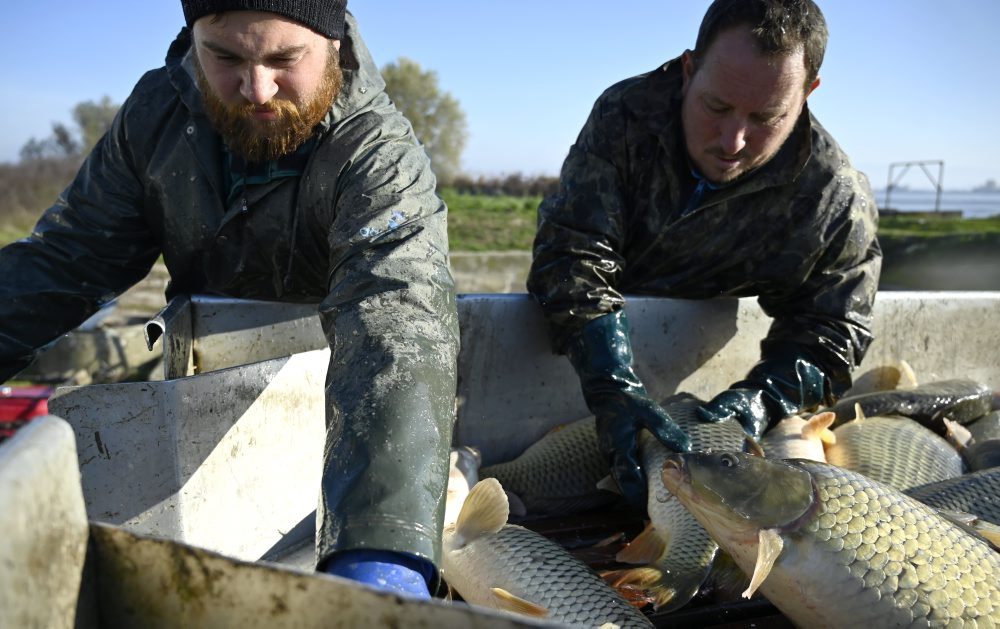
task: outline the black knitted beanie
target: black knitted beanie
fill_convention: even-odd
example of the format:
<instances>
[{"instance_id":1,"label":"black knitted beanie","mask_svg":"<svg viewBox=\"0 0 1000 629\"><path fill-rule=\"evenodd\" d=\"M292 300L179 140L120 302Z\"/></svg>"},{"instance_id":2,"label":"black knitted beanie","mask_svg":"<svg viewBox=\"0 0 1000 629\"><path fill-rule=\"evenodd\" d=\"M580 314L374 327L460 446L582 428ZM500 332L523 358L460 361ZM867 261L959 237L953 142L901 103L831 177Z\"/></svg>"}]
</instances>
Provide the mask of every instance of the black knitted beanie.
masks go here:
<instances>
[{"instance_id":1,"label":"black knitted beanie","mask_svg":"<svg viewBox=\"0 0 1000 629\"><path fill-rule=\"evenodd\" d=\"M250 10L272 12L292 19L331 39L341 39L344 34L344 19L347 0L181 0L187 26L192 27L199 18L211 14L240 10Z\"/></svg>"}]
</instances>

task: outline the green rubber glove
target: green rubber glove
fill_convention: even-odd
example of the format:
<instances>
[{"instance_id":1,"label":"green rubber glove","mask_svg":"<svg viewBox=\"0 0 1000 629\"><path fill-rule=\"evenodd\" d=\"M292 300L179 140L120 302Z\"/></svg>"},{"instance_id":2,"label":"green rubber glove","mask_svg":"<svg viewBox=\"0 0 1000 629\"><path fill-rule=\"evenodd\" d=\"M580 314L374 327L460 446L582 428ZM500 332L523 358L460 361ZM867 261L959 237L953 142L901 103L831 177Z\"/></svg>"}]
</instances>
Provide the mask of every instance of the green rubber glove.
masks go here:
<instances>
[{"instance_id":1,"label":"green rubber glove","mask_svg":"<svg viewBox=\"0 0 1000 629\"><path fill-rule=\"evenodd\" d=\"M789 415L818 406L826 399L824 391L828 389L825 375L817 366L800 356L787 356L780 359L761 360L751 371L746 379L736 383L696 410L696 414L701 420L716 422L734 418L741 424L745 433L758 440L771 424Z\"/></svg>"},{"instance_id":2,"label":"green rubber glove","mask_svg":"<svg viewBox=\"0 0 1000 629\"><path fill-rule=\"evenodd\" d=\"M568 356L580 379L584 397L588 407L595 415L600 448L610 464L612 475L626 499L637 509L646 509L647 483L639 460L638 437L640 429L646 429L668 448L676 452L690 451L690 439L661 406L650 398L633 368L633 359L627 319L623 309L592 320L571 338L567 351Z\"/></svg>"}]
</instances>

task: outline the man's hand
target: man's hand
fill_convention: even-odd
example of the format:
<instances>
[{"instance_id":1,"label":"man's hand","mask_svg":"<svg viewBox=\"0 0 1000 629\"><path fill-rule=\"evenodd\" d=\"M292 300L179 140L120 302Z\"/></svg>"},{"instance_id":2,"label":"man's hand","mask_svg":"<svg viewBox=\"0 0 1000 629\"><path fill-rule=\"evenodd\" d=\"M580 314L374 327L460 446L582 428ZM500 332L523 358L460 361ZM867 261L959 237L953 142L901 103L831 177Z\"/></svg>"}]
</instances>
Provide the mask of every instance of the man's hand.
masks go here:
<instances>
[{"instance_id":1,"label":"man's hand","mask_svg":"<svg viewBox=\"0 0 1000 629\"><path fill-rule=\"evenodd\" d=\"M815 407L824 401L825 377L822 371L812 363L800 357L791 357L786 361L762 361L756 365L746 379L734 385L697 409L696 414L703 421L717 422L732 419L739 422L746 433L755 439L759 439L770 424L799 411Z\"/></svg>"},{"instance_id":2,"label":"man's hand","mask_svg":"<svg viewBox=\"0 0 1000 629\"><path fill-rule=\"evenodd\" d=\"M626 499L635 507L644 510L646 505L647 482L640 464L638 445L639 430L645 428L668 448L677 452L690 450L690 439L669 416L666 411L651 399L632 367L632 353L627 321L623 309L592 320L572 338L567 353L580 378L583 394L589 409L595 414L600 448L611 465L611 472Z\"/></svg>"},{"instance_id":3,"label":"man's hand","mask_svg":"<svg viewBox=\"0 0 1000 629\"><path fill-rule=\"evenodd\" d=\"M645 429L655 436L664 446L675 452L690 451L691 446L689 437L670 417L662 407L646 395L622 394L618 396L609 396L596 404L600 411L595 411L599 446L602 452L610 462L612 475L623 495L633 507L644 510L646 505L648 482L641 466L638 444L639 430Z\"/></svg>"}]
</instances>

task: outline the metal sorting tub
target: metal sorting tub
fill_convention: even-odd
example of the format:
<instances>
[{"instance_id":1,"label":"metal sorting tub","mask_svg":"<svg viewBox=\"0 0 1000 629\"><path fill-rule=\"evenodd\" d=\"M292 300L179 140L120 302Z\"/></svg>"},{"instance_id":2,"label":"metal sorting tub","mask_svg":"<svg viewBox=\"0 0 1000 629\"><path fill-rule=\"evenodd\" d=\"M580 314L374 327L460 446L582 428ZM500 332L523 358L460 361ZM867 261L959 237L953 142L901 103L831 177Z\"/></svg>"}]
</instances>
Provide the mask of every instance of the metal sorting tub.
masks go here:
<instances>
[{"instance_id":1,"label":"metal sorting tub","mask_svg":"<svg viewBox=\"0 0 1000 629\"><path fill-rule=\"evenodd\" d=\"M330 356L313 306L196 297L173 302L145 328L150 343L162 343L165 380L60 388L49 402L50 412L65 419L75 432L84 500L89 520L110 525L108 547L139 558L131 543L116 546L113 540L135 536L175 543L162 552L211 553L211 558L251 572L264 559L307 571L311 569L312 517L316 505L324 427L323 381ZM513 458L552 427L588 414L568 360L551 354L543 320L534 302L525 294L477 294L458 297L461 338L455 443L479 447L485 464ZM752 299L695 301L634 297L627 301L638 373L656 397L680 390L707 398L741 377L753 364L770 321ZM881 292L876 303L873 344L862 368L908 360L921 382L950 378L969 378L1000 388L1000 366L995 359L1000 329L994 322L1000 307L1000 293L945 293ZM191 595L207 607L218 605L222 590L204 587ZM465 609L467 626L493 626L494 617ZM141 561L178 566L156 550ZM252 600L233 596L225 600L254 609ZM348 592L363 589L351 584L339 585ZM176 607L164 607L156 613L176 613ZM103 536L92 525L91 540ZM327 579L300 573L295 578ZM263 584L254 597L266 598ZM367 599L344 596L360 605Z\"/></svg>"}]
</instances>

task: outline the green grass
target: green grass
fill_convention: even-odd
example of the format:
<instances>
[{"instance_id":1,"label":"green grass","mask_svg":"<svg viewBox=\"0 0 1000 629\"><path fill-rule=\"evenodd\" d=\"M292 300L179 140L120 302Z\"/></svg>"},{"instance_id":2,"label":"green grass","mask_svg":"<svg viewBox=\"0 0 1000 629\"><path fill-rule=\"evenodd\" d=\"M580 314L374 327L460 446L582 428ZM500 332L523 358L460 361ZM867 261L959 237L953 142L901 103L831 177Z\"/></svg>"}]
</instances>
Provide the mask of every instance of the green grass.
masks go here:
<instances>
[{"instance_id":1,"label":"green grass","mask_svg":"<svg viewBox=\"0 0 1000 629\"><path fill-rule=\"evenodd\" d=\"M948 216L935 216L931 214L911 215L897 214L880 216L879 237L929 237L992 234L1000 234L1000 217L966 219Z\"/></svg>"},{"instance_id":2,"label":"green grass","mask_svg":"<svg viewBox=\"0 0 1000 629\"><path fill-rule=\"evenodd\" d=\"M446 188L440 192L449 209L449 223L448 230L451 250L464 252L530 250L536 229L536 212L542 196L517 197L502 195L495 196L457 193L454 189ZM974 236L1000 234L1000 217L972 219L965 219L949 216L897 214L880 216L879 236L886 239L903 238ZM10 216L0 223L0 247L29 234L37 216Z\"/></svg>"},{"instance_id":3,"label":"green grass","mask_svg":"<svg viewBox=\"0 0 1000 629\"><path fill-rule=\"evenodd\" d=\"M539 196L522 197L461 194L452 189L444 189L441 194L449 209L449 246L452 251L493 251L530 250L536 229L536 210L543 197Z\"/></svg>"}]
</instances>

